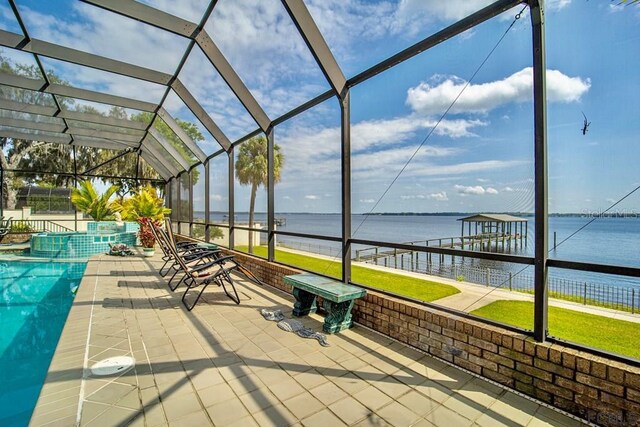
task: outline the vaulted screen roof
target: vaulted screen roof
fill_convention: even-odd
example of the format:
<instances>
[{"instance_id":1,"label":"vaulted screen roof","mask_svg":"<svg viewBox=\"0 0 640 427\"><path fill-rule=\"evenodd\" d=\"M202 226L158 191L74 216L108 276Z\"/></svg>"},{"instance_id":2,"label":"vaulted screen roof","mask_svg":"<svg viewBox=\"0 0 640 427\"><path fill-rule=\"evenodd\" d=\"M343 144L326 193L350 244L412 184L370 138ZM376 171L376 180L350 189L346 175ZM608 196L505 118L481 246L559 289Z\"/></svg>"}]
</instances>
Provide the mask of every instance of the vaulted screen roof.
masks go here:
<instances>
[{"instance_id":1,"label":"vaulted screen roof","mask_svg":"<svg viewBox=\"0 0 640 427\"><path fill-rule=\"evenodd\" d=\"M428 38L423 40L349 79L345 75L322 31L327 24L325 5L314 1L292 0L262 2L240 1L192 0L187 8L174 7L169 3L149 1L113 0L52 1L6 0L0 25L0 46L4 63L14 64L0 70L0 137L138 153L166 181L224 151L229 151L235 141L269 130L278 123L333 96L340 96L345 90L418 53L520 3L516 1L498 1ZM260 66L270 67L264 75L292 82L287 87L271 86L253 75L252 70ZM235 28L229 25L229 15L237 18L232 22L247 23L255 28ZM96 44L76 35L85 32L97 36L101 42ZM181 120L194 125L191 137L181 125ZM277 49L269 41L271 37L287 41ZM244 57L236 55L230 47L241 44ZM109 42L116 37L127 40L126 45ZM313 17L323 17L320 28ZM90 23L76 17L94 18Z\"/></svg>"}]
</instances>

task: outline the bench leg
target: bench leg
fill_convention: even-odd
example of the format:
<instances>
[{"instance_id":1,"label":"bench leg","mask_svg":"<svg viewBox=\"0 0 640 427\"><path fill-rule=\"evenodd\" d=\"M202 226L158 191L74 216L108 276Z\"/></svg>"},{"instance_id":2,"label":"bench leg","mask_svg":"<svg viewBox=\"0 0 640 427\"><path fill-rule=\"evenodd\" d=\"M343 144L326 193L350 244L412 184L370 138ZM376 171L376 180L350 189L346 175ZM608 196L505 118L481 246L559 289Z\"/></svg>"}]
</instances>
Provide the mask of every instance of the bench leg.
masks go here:
<instances>
[{"instance_id":1,"label":"bench leg","mask_svg":"<svg viewBox=\"0 0 640 427\"><path fill-rule=\"evenodd\" d=\"M311 313L315 313L317 308L316 303L316 295L310 293L304 290L296 288L293 288L293 294L297 301L294 303L293 316L303 316L307 315Z\"/></svg>"},{"instance_id":2,"label":"bench leg","mask_svg":"<svg viewBox=\"0 0 640 427\"><path fill-rule=\"evenodd\" d=\"M325 299L323 304L326 314L325 321L323 327L324 332L331 334L339 332L343 330L348 329L352 326L352 318L351 311L354 304L354 300L342 302L343 303L335 303Z\"/></svg>"}]
</instances>

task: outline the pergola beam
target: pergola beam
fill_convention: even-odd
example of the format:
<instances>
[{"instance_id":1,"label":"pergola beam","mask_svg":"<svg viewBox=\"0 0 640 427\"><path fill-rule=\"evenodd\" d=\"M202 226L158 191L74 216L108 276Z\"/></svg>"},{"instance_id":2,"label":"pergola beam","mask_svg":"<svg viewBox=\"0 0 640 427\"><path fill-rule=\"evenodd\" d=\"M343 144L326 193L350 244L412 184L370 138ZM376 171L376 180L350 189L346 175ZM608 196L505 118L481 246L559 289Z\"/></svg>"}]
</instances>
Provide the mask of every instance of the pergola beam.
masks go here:
<instances>
[{"instance_id":1,"label":"pergola beam","mask_svg":"<svg viewBox=\"0 0 640 427\"><path fill-rule=\"evenodd\" d=\"M122 150L128 148L137 148L137 142L136 144L120 141L113 140L97 137L92 137L78 136L74 138L74 142L70 145L90 147L95 148L101 149L100 148L116 150Z\"/></svg>"},{"instance_id":2,"label":"pergola beam","mask_svg":"<svg viewBox=\"0 0 640 427\"><path fill-rule=\"evenodd\" d=\"M119 150L130 148L135 148L137 144L133 144L100 138L88 137L77 137L72 140L71 135L60 133L37 134L8 129L1 129L0 133L2 137L32 141L38 141L50 143L55 143L68 145Z\"/></svg>"},{"instance_id":3,"label":"pergola beam","mask_svg":"<svg viewBox=\"0 0 640 427\"><path fill-rule=\"evenodd\" d=\"M57 84L48 84L45 80L29 78L12 74L0 73L0 84L21 89L26 89L38 92L78 99L105 104L149 112L154 112L157 105L153 103L133 99L70 86Z\"/></svg>"},{"instance_id":4,"label":"pergola beam","mask_svg":"<svg viewBox=\"0 0 640 427\"><path fill-rule=\"evenodd\" d=\"M132 120L107 117L96 114L73 111L66 111L64 110L59 113L57 117L65 118L73 120L96 124L118 127L120 127L143 132L147 125L146 123Z\"/></svg>"},{"instance_id":5,"label":"pergola beam","mask_svg":"<svg viewBox=\"0 0 640 427\"><path fill-rule=\"evenodd\" d=\"M112 132L88 128L78 127L71 126L66 132L74 136L76 135L80 136L95 137L103 138L120 142L125 143L139 143L140 139L140 136L121 133Z\"/></svg>"},{"instance_id":6,"label":"pergola beam","mask_svg":"<svg viewBox=\"0 0 640 427\"><path fill-rule=\"evenodd\" d=\"M141 142L140 148L143 152L146 149L158 162L162 163L165 168L170 172L171 176L177 176L181 171L172 164L163 160L167 156L161 153L162 147L156 146L157 142L148 134Z\"/></svg>"},{"instance_id":7,"label":"pergola beam","mask_svg":"<svg viewBox=\"0 0 640 427\"><path fill-rule=\"evenodd\" d=\"M150 69L125 62L111 59L37 39L30 39L18 34L10 32L4 30L0 30L0 46L11 48L66 62L84 66L150 82L167 86L173 77L169 74Z\"/></svg>"},{"instance_id":8,"label":"pergola beam","mask_svg":"<svg viewBox=\"0 0 640 427\"><path fill-rule=\"evenodd\" d=\"M84 2L136 20L155 27L184 37L191 38L196 31L198 26L194 23L176 16L132 0L81 0Z\"/></svg>"},{"instance_id":9,"label":"pergola beam","mask_svg":"<svg viewBox=\"0 0 640 427\"><path fill-rule=\"evenodd\" d=\"M318 65L335 92L336 95L341 95L346 85L346 79L336 60L307 8L302 0L281 0L284 6L315 59Z\"/></svg>"},{"instance_id":10,"label":"pergola beam","mask_svg":"<svg viewBox=\"0 0 640 427\"><path fill-rule=\"evenodd\" d=\"M0 117L0 125L5 126L16 128L27 129L51 132L59 133L63 133L67 127L64 123L36 122L32 121L13 118Z\"/></svg>"},{"instance_id":11,"label":"pergola beam","mask_svg":"<svg viewBox=\"0 0 640 427\"><path fill-rule=\"evenodd\" d=\"M23 103L21 102L3 99L0 99L0 109L14 111L20 113L36 114L50 117L54 117L58 109L54 106L47 106L35 104Z\"/></svg>"},{"instance_id":12,"label":"pergola beam","mask_svg":"<svg viewBox=\"0 0 640 427\"><path fill-rule=\"evenodd\" d=\"M184 130L177 122L164 108L160 107L157 113L160 118L165 122L178 137L192 152L196 156L200 162L205 162L207 157L206 155L200 148L189 136Z\"/></svg>"},{"instance_id":13,"label":"pergola beam","mask_svg":"<svg viewBox=\"0 0 640 427\"><path fill-rule=\"evenodd\" d=\"M182 83L179 79L176 79L171 86L174 91L187 107L196 117L216 140L226 152L231 147L231 142L228 138L211 118L204 108L199 104L195 98Z\"/></svg>"},{"instance_id":14,"label":"pergola beam","mask_svg":"<svg viewBox=\"0 0 640 427\"><path fill-rule=\"evenodd\" d=\"M107 117L96 114L63 110L56 114L57 109L52 106L47 106L25 103L4 99L0 99L0 110L4 110L14 112L19 114L22 113L33 114L48 117L52 117L61 118L95 124L125 128L138 131L145 131L147 124L143 122Z\"/></svg>"},{"instance_id":15,"label":"pergola beam","mask_svg":"<svg viewBox=\"0 0 640 427\"><path fill-rule=\"evenodd\" d=\"M87 169L81 173L78 174L80 175L85 175L90 173L101 167L114 161L124 156L133 152L131 149L128 149L112 157L107 160Z\"/></svg>"},{"instance_id":16,"label":"pergola beam","mask_svg":"<svg viewBox=\"0 0 640 427\"><path fill-rule=\"evenodd\" d=\"M141 22L189 39L198 44L210 61L215 56L221 68L225 70L225 74L212 62L234 93L238 96L240 101L254 118L260 127L264 130L269 126L269 119L219 50L213 43L202 27L206 21L217 1L212 1L202 20L200 25L165 12L132 0L121 0L117 1L105 0L80 0L84 2ZM221 146L226 151L230 148L231 142L179 80L177 76L187 58L183 58L183 60L170 84L172 88L191 111ZM202 47L212 44L212 48L208 52ZM195 155L203 162L197 152L192 149ZM190 45L187 51L191 50L194 45ZM238 95L239 93L243 95L243 100ZM198 39L199 34L203 35Z\"/></svg>"},{"instance_id":17,"label":"pergola beam","mask_svg":"<svg viewBox=\"0 0 640 427\"><path fill-rule=\"evenodd\" d=\"M172 174L166 169L164 165L160 162L147 151L141 150L140 155L149 165L153 167L158 174L166 181L167 181L171 178Z\"/></svg>"},{"instance_id":18,"label":"pergola beam","mask_svg":"<svg viewBox=\"0 0 640 427\"><path fill-rule=\"evenodd\" d=\"M7 126L19 129L25 129L39 131L43 131L55 133L67 134L72 137L79 136L101 138L128 145L139 142L139 137L135 135L130 135L122 133L111 132L93 129L77 127L68 127L62 123L57 123L37 122L13 118L0 117L0 125ZM0 131L0 135L4 131Z\"/></svg>"},{"instance_id":19,"label":"pergola beam","mask_svg":"<svg viewBox=\"0 0 640 427\"><path fill-rule=\"evenodd\" d=\"M69 144L71 141L71 136L67 134L60 133L56 135L46 134L34 134L26 132L22 132L18 130L6 129L0 129L0 133L2 137L35 141L39 141L51 143L65 144Z\"/></svg>"},{"instance_id":20,"label":"pergola beam","mask_svg":"<svg viewBox=\"0 0 640 427\"><path fill-rule=\"evenodd\" d=\"M178 76L184 65L188 56L196 42L197 33L201 32L217 1L215 0L210 3L201 20L200 25L135 1L129 0L110 1L106 0L81 0L87 3L138 21L151 25L155 27L190 39L190 43L186 50L180 63L168 84L176 93L180 90L182 95L178 94L182 100L225 150L230 146L230 142L210 117L178 80ZM206 154L183 132L168 113L161 107L170 91L168 87L159 106L153 110L155 115L160 116L173 130L198 159L201 163L206 161ZM151 126L148 126L145 131L149 130Z\"/></svg>"},{"instance_id":21,"label":"pergola beam","mask_svg":"<svg viewBox=\"0 0 640 427\"><path fill-rule=\"evenodd\" d=\"M148 132L148 137L154 140L161 147L175 160L176 160L185 171L189 171L190 165L182 155L178 151L163 135L158 132L155 128L151 127Z\"/></svg>"},{"instance_id":22,"label":"pergola beam","mask_svg":"<svg viewBox=\"0 0 640 427\"><path fill-rule=\"evenodd\" d=\"M233 92L261 129L266 132L270 125L271 121L262 108L245 85L236 72L204 29L196 36L196 42L206 56Z\"/></svg>"}]
</instances>

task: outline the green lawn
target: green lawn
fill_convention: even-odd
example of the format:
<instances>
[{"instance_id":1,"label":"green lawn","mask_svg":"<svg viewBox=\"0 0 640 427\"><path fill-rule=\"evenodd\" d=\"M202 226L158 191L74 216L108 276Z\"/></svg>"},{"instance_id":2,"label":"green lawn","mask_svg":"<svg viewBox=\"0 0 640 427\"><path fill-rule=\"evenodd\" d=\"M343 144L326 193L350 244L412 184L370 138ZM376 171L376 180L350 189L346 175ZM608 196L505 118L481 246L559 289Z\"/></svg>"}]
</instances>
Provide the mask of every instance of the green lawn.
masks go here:
<instances>
[{"instance_id":1,"label":"green lawn","mask_svg":"<svg viewBox=\"0 0 640 427\"><path fill-rule=\"evenodd\" d=\"M354 265L352 269L352 280L357 283L416 299L422 301L431 302L460 292L456 287L428 280L420 279L398 274L390 273ZM341 274L341 262L284 251L276 250L275 261L333 277L339 278ZM267 248L263 246L254 247L254 254L261 257L266 258L267 254ZM247 252L248 247L244 246L235 248L243 252Z\"/></svg>"},{"instance_id":2,"label":"green lawn","mask_svg":"<svg viewBox=\"0 0 640 427\"><path fill-rule=\"evenodd\" d=\"M640 324L610 318L557 307L549 306L549 333L553 336L577 343L640 359L640 347L636 344L640 342ZM500 300L492 303L473 311L472 314L504 323L528 329L533 329L533 317L534 309L533 302Z\"/></svg>"}]
</instances>

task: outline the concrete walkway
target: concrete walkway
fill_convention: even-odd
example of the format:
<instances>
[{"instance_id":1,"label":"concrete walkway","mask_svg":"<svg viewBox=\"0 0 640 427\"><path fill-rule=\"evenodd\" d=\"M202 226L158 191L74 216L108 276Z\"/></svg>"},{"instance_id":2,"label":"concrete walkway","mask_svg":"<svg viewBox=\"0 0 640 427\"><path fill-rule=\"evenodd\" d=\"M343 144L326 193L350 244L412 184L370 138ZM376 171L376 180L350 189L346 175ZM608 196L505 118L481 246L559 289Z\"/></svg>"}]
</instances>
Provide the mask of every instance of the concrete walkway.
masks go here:
<instances>
[{"instance_id":1,"label":"concrete walkway","mask_svg":"<svg viewBox=\"0 0 640 427\"><path fill-rule=\"evenodd\" d=\"M469 312L499 300L534 301L533 295L520 292L506 290L498 288L485 286L468 282L463 282L441 277L368 264L354 262L353 264L382 271L433 281L450 285L459 289L460 293L434 301L437 305L462 311ZM631 322L640 323L640 314L633 314L626 312L556 299L549 297L549 304L553 306Z\"/></svg>"},{"instance_id":2,"label":"concrete walkway","mask_svg":"<svg viewBox=\"0 0 640 427\"><path fill-rule=\"evenodd\" d=\"M321 347L317 341L305 339L279 329L275 322L266 321L259 312L260 308L281 309L290 318L293 301L289 294L238 280L241 305L232 303L218 287L211 286L191 313L180 302L181 292L171 292L157 273L158 260L138 257L119 258L102 255L90 261L62 335L31 422L33 426L58 425L104 426L110 425L155 426L436 426L579 426L579 421L554 410L359 326L328 338L331 347ZM134 369L107 377L96 377L87 369L100 360L116 356L133 356L136 361ZM323 318L315 315L302 319L306 326L320 331Z\"/></svg>"},{"instance_id":3,"label":"concrete walkway","mask_svg":"<svg viewBox=\"0 0 640 427\"><path fill-rule=\"evenodd\" d=\"M355 265L380 271L448 284L460 290L460 293L434 301L434 304L453 309L468 312L475 310L496 301L503 300L534 301L533 295L520 292L485 286L469 282L459 281L432 275L387 267L361 262L352 261L352 265ZM549 304L552 306L636 323L640 323L640 314L634 314L607 308L581 304L553 298L549 298ZM334 263L337 258L283 247L276 247L280 250L326 260Z\"/></svg>"}]
</instances>

